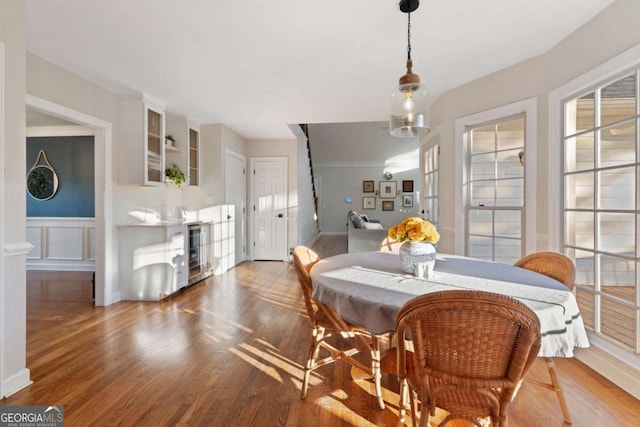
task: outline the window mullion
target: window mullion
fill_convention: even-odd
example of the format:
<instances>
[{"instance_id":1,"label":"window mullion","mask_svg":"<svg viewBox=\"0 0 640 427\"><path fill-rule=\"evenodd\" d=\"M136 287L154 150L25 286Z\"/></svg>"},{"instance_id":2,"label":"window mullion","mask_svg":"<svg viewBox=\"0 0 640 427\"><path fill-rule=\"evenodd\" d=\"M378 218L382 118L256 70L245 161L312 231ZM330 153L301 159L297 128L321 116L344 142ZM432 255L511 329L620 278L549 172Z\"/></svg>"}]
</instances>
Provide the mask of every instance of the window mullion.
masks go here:
<instances>
[{"instance_id":1,"label":"window mullion","mask_svg":"<svg viewBox=\"0 0 640 427\"><path fill-rule=\"evenodd\" d=\"M635 252L636 262L634 263L635 269L635 286L636 300L635 298L636 307L640 307L640 276L638 260L640 250L638 246L640 241L640 157L640 74L640 70L636 70L635 75L636 99L635 97L636 117L636 133L635 137L636 157L636 180L635 207L636 211L635 218L636 229L635 248ZM635 348L636 354L640 354L640 310L636 310L636 344Z\"/></svg>"},{"instance_id":2,"label":"window mullion","mask_svg":"<svg viewBox=\"0 0 640 427\"><path fill-rule=\"evenodd\" d=\"M599 128L600 124L601 100L601 89L597 88L594 92L594 189L594 284L594 329L597 334L601 334L601 323L602 319L601 312L601 306L602 302L601 289L602 267L600 250L601 246L601 232L600 219L601 215L600 208L601 207L600 168L601 164L600 159L600 132Z\"/></svg>"},{"instance_id":3,"label":"window mullion","mask_svg":"<svg viewBox=\"0 0 640 427\"><path fill-rule=\"evenodd\" d=\"M602 274L600 261L601 237L601 229L600 222L601 210L600 212L601 204L600 169L601 165L600 146L600 130L594 130L594 151L593 155L594 159L594 206L595 210L594 215L594 245L595 255L594 259L595 265L594 284L597 295L601 290L601 278ZM594 125L595 129L599 128L601 107L600 103L601 99L601 91L599 87L594 93Z\"/></svg>"}]
</instances>

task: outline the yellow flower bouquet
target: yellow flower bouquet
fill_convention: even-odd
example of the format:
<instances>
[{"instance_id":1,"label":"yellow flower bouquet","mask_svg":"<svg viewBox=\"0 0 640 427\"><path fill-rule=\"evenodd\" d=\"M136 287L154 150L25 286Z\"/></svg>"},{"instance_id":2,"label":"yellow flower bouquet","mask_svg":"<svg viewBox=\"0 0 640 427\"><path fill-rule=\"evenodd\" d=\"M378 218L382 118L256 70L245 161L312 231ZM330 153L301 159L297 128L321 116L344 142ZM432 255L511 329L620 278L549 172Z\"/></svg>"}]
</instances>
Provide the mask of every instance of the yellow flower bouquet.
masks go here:
<instances>
[{"instance_id":1,"label":"yellow flower bouquet","mask_svg":"<svg viewBox=\"0 0 640 427\"><path fill-rule=\"evenodd\" d=\"M396 241L402 242L407 240L419 242L423 242L435 244L439 241L440 236L435 227L432 223L419 217L411 217L406 219L399 224L390 227L388 231L388 237Z\"/></svg>"}]
</instances>

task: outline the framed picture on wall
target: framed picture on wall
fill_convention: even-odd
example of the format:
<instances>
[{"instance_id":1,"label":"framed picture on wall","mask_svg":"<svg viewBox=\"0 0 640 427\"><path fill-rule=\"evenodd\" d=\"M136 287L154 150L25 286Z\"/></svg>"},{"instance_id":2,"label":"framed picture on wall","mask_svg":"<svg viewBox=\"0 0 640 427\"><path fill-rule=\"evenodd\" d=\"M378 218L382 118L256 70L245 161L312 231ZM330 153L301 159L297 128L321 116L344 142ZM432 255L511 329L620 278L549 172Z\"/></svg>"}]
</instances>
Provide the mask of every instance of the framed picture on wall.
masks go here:
<instances>
[{"instance_id":1,"label":"framed picture on wall","mask_svg":"<svg viewBox=\"0 0 640 427\"><path fill-rule=\"evenodd\" d=\"M372 196L366 196L364 197L363 198L363 208L364 210L368 210L375 209L376 207L376 198Z\"/></svg>"},{"instance_id":2,"label":"framed picture on wall","mask_svg":"<svg viewBox=\"0 0 640 427\"><path fill-rule=\"evenodd\" d=\"M403 180L402 183L402 191L405 192L413 192L413 180Z\"/></svg>"},{"instance_id":3,"label":"framed picture on wall","mask_svg":"<svg viewBox=\"0 0 640 427\"><path fill-rule=\"evenodd\" d=\"M363 192L366 193L373 193L375 190L374 185L374 181L363 181Z\"/></svg>"},{"instance_id":4,"label":"framed picture on wall","mask_svg":"<svg viewBox=\"0 0 640 427\"><path fill-rule=\"evenodd\" d=\"M382 201L382 210L385 211L394 211L394 201L390 201L384 200L386 201Z\"/></svg>"},{"instance_id":5,"label":"framed picture on wall","mask_svg":"<svg viewBox=\"0 0 640 427\"><path fill-rule=\"evenodd\" d=\"M397 181L379 181L379 198L391 198L395 199L397 195Z\"/></svg>"},{"instance_id":6,"label":"framed picture on wall","mask_svg":"<svg viewBox=\"0 0 640 427\"><path fill-rule=\"evenodd\" d=\"M402 206L405 207L413 207L413 195L403 195Z\"/></svg>"}]
</instances>

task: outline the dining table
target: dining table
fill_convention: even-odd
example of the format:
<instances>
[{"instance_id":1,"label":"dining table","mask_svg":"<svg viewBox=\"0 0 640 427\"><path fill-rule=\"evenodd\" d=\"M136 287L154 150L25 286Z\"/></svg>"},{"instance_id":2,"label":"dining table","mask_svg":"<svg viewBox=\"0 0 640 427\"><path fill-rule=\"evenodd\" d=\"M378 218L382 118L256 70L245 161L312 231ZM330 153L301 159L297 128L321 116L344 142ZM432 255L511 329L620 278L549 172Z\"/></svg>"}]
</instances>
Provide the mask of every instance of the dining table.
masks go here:
<instances>
[{"instance_id":1,"label":"dining table","mask_svg":"<svg viewBox=\"0 0 640 427\"><path fill-rule=\"evenodd\" d=\"M547 276L512 265L460 256L439 253L436 258L433 274L429 277L418 277L404 272L398 252L356 252L327 257L317 262L310 271L314 298L334 308L339 315L348 322L365 328L375 335L383 335L395 331L396 316L403 305L414 297L428 293L449 290L477 290L507 295L522 302L534 311L540 320L541 332L541 345L538 357L573 357L575 348L589 348L589 343L584 325L574 294L563 284Z\"/></svg>"}]
</instances>

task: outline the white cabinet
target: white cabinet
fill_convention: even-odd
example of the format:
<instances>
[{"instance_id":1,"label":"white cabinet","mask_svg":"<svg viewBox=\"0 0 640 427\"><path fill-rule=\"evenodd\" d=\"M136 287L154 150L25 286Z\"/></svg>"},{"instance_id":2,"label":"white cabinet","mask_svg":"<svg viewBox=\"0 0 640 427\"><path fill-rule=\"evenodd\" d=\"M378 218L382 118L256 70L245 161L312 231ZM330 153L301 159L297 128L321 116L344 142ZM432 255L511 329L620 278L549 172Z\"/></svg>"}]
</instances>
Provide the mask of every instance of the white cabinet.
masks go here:
<instances>
[{"instance_id":1,"label":"white cabinet","mask_svg":"<svg viewBox=\"0 0 640 427\"><path fill-rule=\"evenodd\" d=\"M155 301L160 300L186 286L188 278L188 268L185 255L185 225L126 225L119 227L119 260L121 295L123 300L134 300Z\"/></svg>"},{"instance_id":2,"label":"white cabinet","mask_svg":"<svg viewBox=\"0 0 640 427\"><path fill-rule=\"evenodd\" d=\"M164 182L165 160L165 123L163 106L142 95L122 97L118 104L118 138L119 184L160 185Z\"/></svg>"},{"instance_id":3,"label":"white cabinet","mask_svg":"<svg viewBox=\"0 0 640 427\"><path fill-rule=\"evenodd\" d=\"M167 227L166 238L169 243L168 247L170 264L172 269L172 275L171 279L174 284L174 288L178 290L187 286L188 282L188 269L186 251L186 236L185 227L182 225L173 226Z\"/></svg>"},{"instance_id":4,"label":"white cabinet","mask_svg":"<svg viewBox=\"0 0 640 427\"><path fill-rule=\"evenodd\" d=\"M166 134L174 137L176 141L175 146L166 145L166 163L168 167L174 163L179 166L186 176L186 185L193 187L199 187L201 182L200 173L200 126L196 123L185 118L172 118L166 122Z\"/></svg>"}]
</instances>

